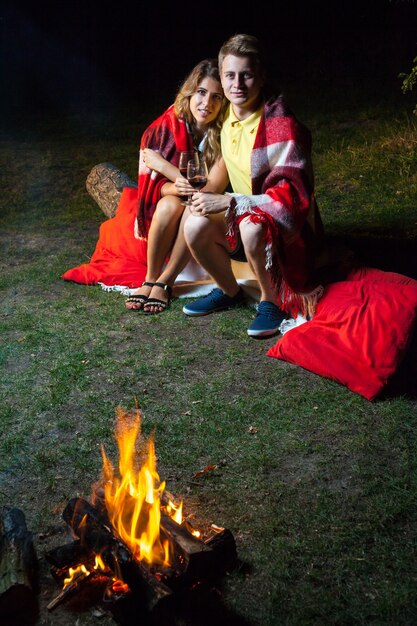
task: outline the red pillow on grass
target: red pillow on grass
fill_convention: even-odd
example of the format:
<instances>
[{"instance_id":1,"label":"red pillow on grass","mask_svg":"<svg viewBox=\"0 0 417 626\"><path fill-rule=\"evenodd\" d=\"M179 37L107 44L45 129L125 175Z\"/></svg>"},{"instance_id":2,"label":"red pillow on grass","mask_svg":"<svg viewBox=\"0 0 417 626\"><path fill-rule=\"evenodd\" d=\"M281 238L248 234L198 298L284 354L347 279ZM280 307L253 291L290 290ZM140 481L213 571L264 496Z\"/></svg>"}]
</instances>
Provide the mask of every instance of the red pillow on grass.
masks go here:
<instances>
[{"instance_id":1,"label":"red pillow on grass","mask_svg":"<svg viewBox=\"0 0 417 626\"><path fill-rule=\"evenodd\" d=\"M312 320L289 331L267 352L267 356L285 360L345 385L351 390L372 401L381 392L397 369L405 353L413 333L417 317L417 281L403 275L370 268L363 268L349 275L347 280L327 286Z\"/></svg>"},{"instance_id":2,"label":"red pillow on grass","mask_svg":"<svg viewBox=\"0 0 417 626\"><path fill-rule=\"evenodd\" d=\"M100 225L99 236L95 249L89 262L67 270L61 277L66 280L86 284L96 284L101 282L108 286L121 285L131 288L140 286L146 275L147 267L147 241L135 239L134 234L134 223L137 212L137 188L124 188L121 197L117 211L114 217L105 221Z\"/></svg>"}]
</instances>

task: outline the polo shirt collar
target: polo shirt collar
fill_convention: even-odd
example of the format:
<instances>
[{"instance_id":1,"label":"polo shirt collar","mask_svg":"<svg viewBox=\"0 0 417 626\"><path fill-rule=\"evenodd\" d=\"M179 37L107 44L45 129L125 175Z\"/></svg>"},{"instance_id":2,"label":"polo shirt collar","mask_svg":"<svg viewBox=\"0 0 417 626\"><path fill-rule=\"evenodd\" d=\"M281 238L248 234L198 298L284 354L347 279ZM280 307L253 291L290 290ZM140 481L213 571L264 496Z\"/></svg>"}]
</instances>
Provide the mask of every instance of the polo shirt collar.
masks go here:
<instances>
[{"instance_id":1,"label":"polo shirt collar","mask_svg":"<svg viewBox=\"0 0 417 626\"><path fill-rule=\"evenodd\" d=\"M232 127L234 127L238 124L246 128L248 132L252 132L257 128L263 109L263 103L258 109L247 118L243 120L239 120L234 113L231 105L229 108L229 121Z\"/></svg>"}]
</instances>

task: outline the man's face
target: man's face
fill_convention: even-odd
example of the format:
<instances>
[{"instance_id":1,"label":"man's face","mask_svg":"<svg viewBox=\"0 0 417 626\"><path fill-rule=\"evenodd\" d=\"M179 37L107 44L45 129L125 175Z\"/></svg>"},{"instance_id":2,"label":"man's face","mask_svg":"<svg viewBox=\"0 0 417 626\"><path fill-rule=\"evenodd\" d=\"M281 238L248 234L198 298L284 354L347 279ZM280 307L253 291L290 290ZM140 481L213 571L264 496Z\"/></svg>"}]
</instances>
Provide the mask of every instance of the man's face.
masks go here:
<instances>
[{"instance_id":1,"label":"man's face","mask_svg":"<svg viewBox=\"0 0 417 626\"><path fill-rule=\"evenodd\" d=\"M258 66L250 57L239 57L232 55L227 55L224 59L221 70L221 80L225 96L232 104L236 108L252 113L258 108L260 92L263 85L263 79Z\"/></svg>"}]
</instances>

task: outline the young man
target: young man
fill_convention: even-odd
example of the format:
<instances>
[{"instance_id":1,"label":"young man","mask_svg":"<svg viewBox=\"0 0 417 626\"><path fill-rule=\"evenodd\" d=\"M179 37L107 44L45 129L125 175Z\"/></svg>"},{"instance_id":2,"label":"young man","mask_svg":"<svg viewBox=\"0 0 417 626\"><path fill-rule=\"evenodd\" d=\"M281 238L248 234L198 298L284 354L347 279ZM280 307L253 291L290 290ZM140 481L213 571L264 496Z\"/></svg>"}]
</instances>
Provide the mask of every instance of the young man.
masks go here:
<instances>
[{"instance_id":1,"label":"young man","mask_svg":"<svg viewBox=\"0 0 417 626\"><path fill-rule=\"evenodd\" d=\"M261 293L256 317L246 332L253 337L265 337L276 333L282 321L290 314L296 317L298 313L310 316L321 290L312 278L315 258L320 248L323 234L322 222L314 197L314 184L311 160L311 140L309 131L294 117L282 97L267 98L265 91L265 70L258 40L250 35L240 34L232 37L223 45L219 53L219 70L224 93L230 104L226 113L221 134L221 145L224 162L233 191L229 194L198 193L193 196L192 211L185 224L185 237L192 254L214 279L218 286L208 295L184 306L183 313L192 316L204 315L242 304L245 297L232 272L231 259L247 260L259 283Z\"/></svg>"}]
</instances>

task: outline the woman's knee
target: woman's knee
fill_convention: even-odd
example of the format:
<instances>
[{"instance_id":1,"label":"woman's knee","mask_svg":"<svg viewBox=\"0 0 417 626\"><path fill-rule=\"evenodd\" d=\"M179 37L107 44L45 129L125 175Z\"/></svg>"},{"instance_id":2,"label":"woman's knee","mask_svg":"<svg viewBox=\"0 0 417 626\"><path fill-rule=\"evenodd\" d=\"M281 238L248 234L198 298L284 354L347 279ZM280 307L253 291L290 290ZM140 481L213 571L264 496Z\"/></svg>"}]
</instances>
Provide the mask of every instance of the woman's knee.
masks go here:
<instances>
[{"instance_id":1,"label":"woman's knee","mask_svg":"<svg viewBox=\"0 0 417 626\"><path fill-rule=\"evenodd\" d=\"M180 199L174 196L165 196L158 201L155 211L154 217L161 223L170 223L174 219L180 219L184 210L184 206L181 203Z\"/></svg>"}]
</instances>

